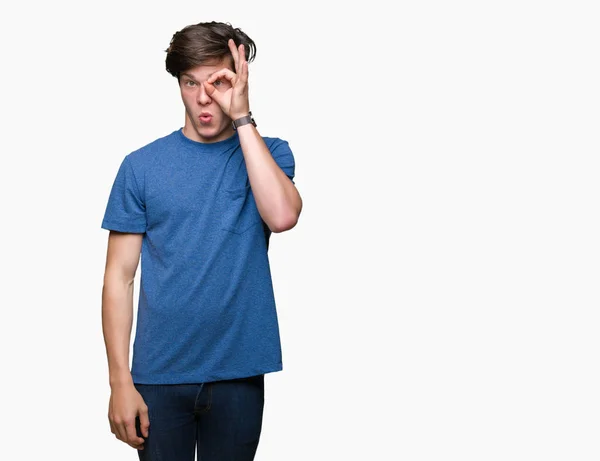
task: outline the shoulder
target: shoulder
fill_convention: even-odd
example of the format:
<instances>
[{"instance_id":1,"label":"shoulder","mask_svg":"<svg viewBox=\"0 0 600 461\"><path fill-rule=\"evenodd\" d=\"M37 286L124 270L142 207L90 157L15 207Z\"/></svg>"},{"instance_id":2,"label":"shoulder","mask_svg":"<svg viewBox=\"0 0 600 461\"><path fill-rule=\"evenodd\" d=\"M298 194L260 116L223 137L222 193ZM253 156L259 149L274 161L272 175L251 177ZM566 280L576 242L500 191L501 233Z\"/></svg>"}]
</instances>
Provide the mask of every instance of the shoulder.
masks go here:
<instances>
[{"instance_id":1,"label":"shoulder","mask_svg":"<svg viewBox=\"0 0 600 461\"><path fill-rule=\"evenodd\" d=\"M286 140L278 137L274 137L262 136L265 143L271 152L273 152L276 150L289 150L289 142Z\"/></svg>"},{"instance_id":2,"label":"shoulder","mask_svg":"<svg viewBox=\"0 0 600 461\"><path fill-rule=\"evenodd\" d=\"M177 130L158 138L129 153L126 157L130 160L132 164L139 167L148 162L151 161L166 150L176 145L177 141Z\"/></svg>"}]
</instances>

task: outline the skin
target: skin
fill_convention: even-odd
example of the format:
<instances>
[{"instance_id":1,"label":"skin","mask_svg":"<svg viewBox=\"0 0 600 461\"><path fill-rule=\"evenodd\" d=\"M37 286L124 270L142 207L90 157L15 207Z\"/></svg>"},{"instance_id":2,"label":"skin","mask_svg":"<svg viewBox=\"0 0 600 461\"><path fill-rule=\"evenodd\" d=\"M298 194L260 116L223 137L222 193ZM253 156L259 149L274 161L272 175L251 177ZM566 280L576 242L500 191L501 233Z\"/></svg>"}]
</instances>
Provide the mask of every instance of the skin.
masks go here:
<instances>
[{"instance_id":1,"label":"skin","mask_svg":"<svg viewBox=\"0 0 600 461\"><path fill-rule=\"evenodd\" d=\"M149 425L148 409L142 397L134 386L129 367L129 345L133 319L133 302L134 280L140 256L143 234L134 234L111 231L109 235L102 299L102 325L108 361L111 392L109 401L108 416L111 432L120 440L137 449L143 449L144 439L137 436L135 428L135 417L139 416L143 435L147 437Z\"/></svg>"},{"instance_id":2,"label":"skin","mask_svg":"<svg viewBox=\"0 0 600 461\"><path fill-rule=\"evenodd\" d=\"M247 115L250 110L248 84L249 71L243 44L236 48L234 41L229 39L228 44L231 54L219 62L214 62L192 68L181 75L180 82L180 89L186 112L185 124L183 130L184 135L199 142L213 142L225 139L235 134L230 121ZM296 187L276 163L258 131L252 124L246 124L237 129L251 187L259 213L272 232L277 233L287 231L295 226L302 210L302 200ZM203 124L198 117L204 110L214 116L209 123ZM233 69L230 65L233 58Z\"/></svg>"},{"instance_id":3,"label":"skin","mask_svg":"<svg viewBox=\"0 0 600 461\"><path fill-rule=\"evenodd\" d=\"M134 385L129 368L129 350L133 317L133 284L140 257L143 235L110 231L109 236L102 299L102 325L108 361L111 392L108 415L111 432L120 440L137 449L143 449L144 439L137 436L135 426L136 416L140 418L141 432L147 438L149 429L148 407ZM245 57L243 44L237 48L231 39L229 45L231 56L187 70L180 77L179 85L185 110L184 136L198 142L218 142L235 134L230 122L249 113L248 83L248 64ZM251 187L261 217L274 233L283 232L295 226L302 209L302 200L294 184L276 163L258 131L251 123L237 129ZM212 114L210 121L204 122L198 117L203 111Z\"/></svg>"},{"instance_id":4,"label":"skin","mask_svg":"<svg viewBox=\"0 0 600 461\"><path fill-rule=\"evenodd\" d=\"M231 85L228 79L213 79L212 84L204 86L208 79L219 71L230 66L231 58L226 58L190 69L181 74L179 83L182 100L185 108L185 121L183 132L186 137L198 142L207 143L220 141L228 138L235 133L231 125L231 117L223 111L215 99L210 97L208 91L213 95L217 92L231 91ZM202 122L199 117L204 112L210 113L212 117L209 123Z\"/></svg>"}]
</instances>

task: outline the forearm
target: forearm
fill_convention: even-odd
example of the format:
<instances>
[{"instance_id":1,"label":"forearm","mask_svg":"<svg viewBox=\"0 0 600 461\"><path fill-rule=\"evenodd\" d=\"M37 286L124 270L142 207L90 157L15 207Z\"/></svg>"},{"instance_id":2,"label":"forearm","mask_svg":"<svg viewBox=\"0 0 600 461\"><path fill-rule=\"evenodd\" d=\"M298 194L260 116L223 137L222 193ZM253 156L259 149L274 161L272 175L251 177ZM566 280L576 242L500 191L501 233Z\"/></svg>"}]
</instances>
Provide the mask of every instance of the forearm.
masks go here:
<instances>
[{"instance_id":1,"label":"forearm","mask_svg":"<svg viewBox=\"0 0 600 461\"><path fill-rule=\"evenodd\" d=\"M296 223L301 210L302 203L299 193L292 182L276 163L259 133L253 125L248 124L238 128L238 132L250 183L257 207L263 219L273 232L280 232L292 228Z\"/></svg>"},{"instance_id":2,"label":"forearm","mask_svg":"<svg viewBox=\"0 0 600 461\"><path fill-rule=\"evenodd\" d=\"M129 353L133 316L133 291L134 285L133 280L124 280L117 276L108 274L105 276L102 297L102 326L108 362L110 387L133 383L129 366Z\"/></svg>"}]
</instances>

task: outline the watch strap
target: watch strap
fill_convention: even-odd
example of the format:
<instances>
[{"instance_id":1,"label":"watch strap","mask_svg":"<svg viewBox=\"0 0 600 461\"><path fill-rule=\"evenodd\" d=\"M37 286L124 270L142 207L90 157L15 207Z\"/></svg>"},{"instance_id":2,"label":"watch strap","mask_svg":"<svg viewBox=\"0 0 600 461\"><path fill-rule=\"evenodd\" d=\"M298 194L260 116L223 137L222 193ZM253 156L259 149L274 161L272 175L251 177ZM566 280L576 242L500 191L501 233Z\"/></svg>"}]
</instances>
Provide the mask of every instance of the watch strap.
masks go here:
<instances>
[{"instance_id":1,"label":"watch strap","mask_svg":"<svg viewBox=\"0 0 600 461\"><path fill-rule=\"evenodd\" d=\"M232 126L235 131L239 127L250 123L256 127L257 126L250 110L248 114L248 115L245 116L232 121Z\"/></svg>"}]
</instances>

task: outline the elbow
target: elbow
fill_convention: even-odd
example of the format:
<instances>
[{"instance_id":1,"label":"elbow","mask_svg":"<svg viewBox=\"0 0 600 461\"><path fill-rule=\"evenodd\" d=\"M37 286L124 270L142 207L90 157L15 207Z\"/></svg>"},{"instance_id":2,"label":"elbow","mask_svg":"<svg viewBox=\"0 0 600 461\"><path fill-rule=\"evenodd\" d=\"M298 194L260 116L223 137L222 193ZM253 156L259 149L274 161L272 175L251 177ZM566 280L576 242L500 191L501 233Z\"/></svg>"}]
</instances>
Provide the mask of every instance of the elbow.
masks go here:
<instances>
[{"instance_id":1,"label":"elbow","mask_svg":"<svg viewBox=\"0 0 600 461\"><path fill-rule=\"evenodd\" d=\"M287 208L287 210L280 212L277 217L268 223L270 230L274 233L279 233L287 231L295 227L299 219L302 209L302 201L299 197L298 202L295 206L291 206Z\"/></svg>"},{"instance_id":2,"label":"elbow","mask_svg":"<svg viewBox=\"0 0 600 461\"><path fill-rule=\"evenodd\" d=\"M269 224L270 230L274 233L281 233L289 230L295 227L298 221L298 216L287 216L279 219L279 220Z\"/></svg>"}]
</instances>

